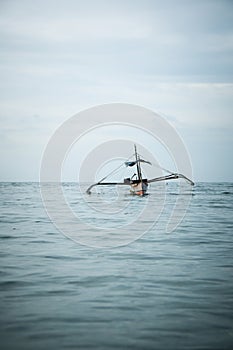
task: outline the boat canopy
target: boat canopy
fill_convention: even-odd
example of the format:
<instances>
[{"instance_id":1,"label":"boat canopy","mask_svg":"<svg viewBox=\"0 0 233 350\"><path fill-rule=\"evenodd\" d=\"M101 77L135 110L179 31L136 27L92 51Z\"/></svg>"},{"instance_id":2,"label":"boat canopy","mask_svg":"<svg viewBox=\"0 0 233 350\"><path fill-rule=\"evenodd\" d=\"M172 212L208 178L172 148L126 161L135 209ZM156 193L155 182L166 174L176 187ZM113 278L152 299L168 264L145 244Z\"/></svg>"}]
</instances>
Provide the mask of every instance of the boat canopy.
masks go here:
<instances>
[{"instance_id":1,"label":"boat canopy","mask_svg":"<svg viewBox=\"0 0 233 350\"><path fill-rule=\"evenodd\" d=\"M151 162L144 160L140 158L141 159L139 159L136 161L129 161L125 162L125 164L128 168L128 166L131 167L139 163L139 162L146 163L152 165Z\"/></svg>"}]
</instances>

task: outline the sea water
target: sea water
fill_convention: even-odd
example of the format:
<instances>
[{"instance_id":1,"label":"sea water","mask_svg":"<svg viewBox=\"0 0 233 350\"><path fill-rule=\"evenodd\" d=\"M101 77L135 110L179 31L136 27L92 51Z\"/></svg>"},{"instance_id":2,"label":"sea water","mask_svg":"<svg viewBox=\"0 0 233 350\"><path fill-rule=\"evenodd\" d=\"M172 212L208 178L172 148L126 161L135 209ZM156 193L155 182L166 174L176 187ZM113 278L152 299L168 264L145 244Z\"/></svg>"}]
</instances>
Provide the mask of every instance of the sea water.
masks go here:
<instances>
[{"instance_id":1,"label":"sea water","mask_svg":"<svg viewBox=\"0 0 233 350\"><path fill-rule=\"evenodd\" d=\"M165 202L161 215L157 217L157 224L153 225L153 218L148 216L146 221L150 228L143 231L142 218L135 223L132 213L142 208L148 199L152 200L146 210L155 210L161 203L155 184L148 197L130 197L128 209L120 210L117 223L115 213L106 221L100 214L90 216L93 202L106 201L106 207L115 207L111 199L117 194L110 188L94 192L87 200L91 203L84 203L84 197L79 196L76 184L63 184L63 191L72 210L82 216L81 220L95 223L80 235L80 243L75 242L64 235L53 225L44 208L40 193L40 185L36 183L1 183L0 188L1 193L0 276L1 313L0 344L2 350L13 349L102 349L233 349L233 183L197 183L190 196L190 203L184 218L178 227L169 234L166 230L166 224L170 214L167 212L179 195L175 187L168 185ZM108 230L119 227L121 219L125 229L124 233L132 233L128 243L122 238L124 244L120 245L119 239L114 242L114 247L90 247L97 231L107 225ZM123 200L128 201L129 197L123 195ZM89 238L85 243L85 233ZM128 191L125 187L120 191Z\"/></svg>"}]
</instances>

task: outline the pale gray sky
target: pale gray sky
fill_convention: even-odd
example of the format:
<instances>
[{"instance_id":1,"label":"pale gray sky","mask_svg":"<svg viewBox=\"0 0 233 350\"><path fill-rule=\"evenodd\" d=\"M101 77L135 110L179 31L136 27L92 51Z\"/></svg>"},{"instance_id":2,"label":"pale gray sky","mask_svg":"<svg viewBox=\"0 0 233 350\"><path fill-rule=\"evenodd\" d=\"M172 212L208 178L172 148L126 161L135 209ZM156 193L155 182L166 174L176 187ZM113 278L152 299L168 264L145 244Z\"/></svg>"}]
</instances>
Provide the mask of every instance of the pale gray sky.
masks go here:
<instances>
[{"instance_id":1,"label":"pale gray sky","mask_svg":"<svg viewBox=\"0 0 233 350\"><path fill-rule=\"evenodd\" d=\"M40 160L47 142L56 128L68 118L85 108L98 104L116 102L123 102L142 105L164 115L178 131L188 148L192 161L195 181L233 181L232 151L233 147L233 2L225 0L176 0L151 1L145 0L94 1L64 0L60 1L0 0L0 78L1 168L1 181L37 181L39 177Z\"/></svg>"}]
</instances>

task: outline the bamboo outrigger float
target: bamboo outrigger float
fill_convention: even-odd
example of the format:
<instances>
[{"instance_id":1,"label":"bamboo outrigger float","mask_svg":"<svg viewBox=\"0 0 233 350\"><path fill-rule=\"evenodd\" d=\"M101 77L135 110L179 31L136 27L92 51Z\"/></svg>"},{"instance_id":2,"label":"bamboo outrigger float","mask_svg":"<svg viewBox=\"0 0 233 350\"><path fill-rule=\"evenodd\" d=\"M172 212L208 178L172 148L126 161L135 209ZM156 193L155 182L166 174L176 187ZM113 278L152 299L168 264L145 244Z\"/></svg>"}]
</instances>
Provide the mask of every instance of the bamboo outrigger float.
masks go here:
<instances>
[{"instance_id":1,"label":"bamboo outrigger float","mask_svg":"<svg viewBox=\"0 0 233 350\"><path fill-rule=\"evenodd\" d=\"M152 165L149 161L142 159L139 155L137 151L136 145L134 145L134 152L135 160L131 161L126 161L124 165L131 167L136 166L137 172L130 178L125 178L123 182L103 182L106 178L110 176L115 170L106 176L98 182L91 185L86 191L87 194L91 194L91 189L96 186L123 185L130 186L130 191L131 193L139 196L143 196L147 194L148 184L154 182L164 181L182 178L192 185L195 183L184 175L179 173L173 173L168 170L165 170L170 174L167 175L150 179L143 178L141 168L141 163L146 163Z\"/></svg>"}]
</instances>

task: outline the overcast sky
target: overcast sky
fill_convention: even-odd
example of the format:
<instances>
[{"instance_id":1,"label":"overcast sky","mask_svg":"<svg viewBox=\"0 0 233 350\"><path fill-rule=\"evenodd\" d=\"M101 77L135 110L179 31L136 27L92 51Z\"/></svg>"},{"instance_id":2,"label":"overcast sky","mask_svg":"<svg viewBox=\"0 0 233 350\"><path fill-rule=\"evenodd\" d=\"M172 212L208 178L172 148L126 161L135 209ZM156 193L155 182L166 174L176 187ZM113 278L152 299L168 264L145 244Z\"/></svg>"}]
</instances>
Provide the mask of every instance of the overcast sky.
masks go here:
<instances>
[{"instance_id":1,"label":"overcast sky","mask_svg":"<svg viewBox=\"0 0 233 350\"><path fill-rule=\"evenodd\" d=\"M192 160L195 181L233 181L233 166L232 162L233 142L233 0L219 0L165 0L161 1L151 0L105 0L23 1L0 0L0 112L1 134L0 140L1 170L1 181L38 181L41 156L46 144L54 131L64 121L81 110L101 103L122 102L142 105L164 115L177 130L185 142Z\"/></svg>"}]
</instances>

